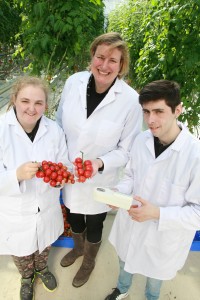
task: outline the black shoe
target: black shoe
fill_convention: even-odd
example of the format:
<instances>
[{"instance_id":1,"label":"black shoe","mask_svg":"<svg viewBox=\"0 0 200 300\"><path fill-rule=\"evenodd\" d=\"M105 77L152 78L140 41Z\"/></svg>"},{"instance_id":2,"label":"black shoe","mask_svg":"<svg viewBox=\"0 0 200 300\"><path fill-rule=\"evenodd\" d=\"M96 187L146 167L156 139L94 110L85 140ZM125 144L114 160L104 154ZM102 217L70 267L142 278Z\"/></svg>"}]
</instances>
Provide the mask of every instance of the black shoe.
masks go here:
<instances>
[{"instance_id":1,"label":"black shoe","mask_svg":"<svg viewBox=\"0 0 200 300\"><path fill-rule=\"evenodd\" d=\"M49 273L47 266L44 270L38 271L35 270L35 274L42 280L43 284L43 285L48 291L52 292L57 288L57 284L56 280L54 276L50 271Z\"/></svg>"},{"instance_id":2,"label":"black shoe","mask_svg":"<svg viewBox=\"0 0 200 300\"><path fill-rule=\"evenodd\" d=\"M35 276L30 277L32 278L26 278L28 279L22 278L21 277L21 281L20 298L22 300L31 300L35 299L33 297L33 285L35 277Z\"/></svg>"},{"instance_id":3,"label":"black shoe","mask_svg":"<svg viewBox=\"0 0 200 300\"><path fill-rule=\"evenodd\" d=\"M124 293L121 293L118 288L114 288L112 293L105 298L105 300L120 300L126 298L128 296L128 292Z\"/></svg>"}]
</instances>

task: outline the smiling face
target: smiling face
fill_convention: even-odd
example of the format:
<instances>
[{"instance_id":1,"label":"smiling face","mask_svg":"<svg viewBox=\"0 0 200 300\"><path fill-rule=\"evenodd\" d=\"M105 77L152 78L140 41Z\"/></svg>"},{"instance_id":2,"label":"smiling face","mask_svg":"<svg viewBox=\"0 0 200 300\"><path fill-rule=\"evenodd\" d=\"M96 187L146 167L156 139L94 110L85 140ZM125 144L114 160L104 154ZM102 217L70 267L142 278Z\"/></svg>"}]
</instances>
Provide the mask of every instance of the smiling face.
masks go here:
<instances>
[{"instance_id":1,"label":"smiling face","mask_svg":"<svg viewBox=\"0 0 200 300\"><path fill-rule=\"evenodd\" d=\"M151 131L154 136L159 138L160 142L164 144L169 144L173 141L174 141L180 131L180 129L177 124L176 118L181 114L182 109L181 104L177 105L175 109L175 112L173 114L171 107L170 107L166 104L165 100L159 100L157 101L150 101L142 105L143 108L144 120L148 127Z\"/></svg>"},{"instance_id":2,"label":"smiling face","mask_svg":"<svg viewBox=\"0 0 200 300\"><path fill-rule=\"evenodd\" d=\"M18 93L14 102L15 107L18 120L21 125L26 132L31 132L35 126L37 122L41 117L45 111L45 110L47 106L46 100L46 96L42 88L37 86L32 85L28 85L24 87L18 92Z\"/></svg>"},{"instance_id":3,"label":"smiling face","mask_svg":"<svg viewBox=\"0 0 200 300\"><path fill-rule=\"evenodd\" d=\"M92 59L91 66L91 72L93 73L95 80L96 90L98 93L102 93L108 89L111 85L114 80L118 75L121 67L121 55L122 57L121 51L117 48L112 49L109 45L104 44L100 44L97 48Z\"/></svg>"}]
</instances>

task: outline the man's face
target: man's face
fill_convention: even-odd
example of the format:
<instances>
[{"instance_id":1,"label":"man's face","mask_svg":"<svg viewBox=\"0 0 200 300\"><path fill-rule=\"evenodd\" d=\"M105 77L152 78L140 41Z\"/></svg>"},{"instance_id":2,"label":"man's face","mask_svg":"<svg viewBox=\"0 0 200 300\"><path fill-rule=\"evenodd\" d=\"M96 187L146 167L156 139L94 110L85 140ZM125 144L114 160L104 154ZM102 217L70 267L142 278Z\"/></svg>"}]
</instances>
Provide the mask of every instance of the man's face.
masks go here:
<instances>
[{"instance_id":1,"label":"man's face","mask_svg":"<svg viewBox=\"0 0 200 300\"><path fill-rule=\"evenodd\" d=\"M182 110L181 104L180 104L175 108L175 112L173 113L170 107L166 104L165 100L160 99L162 100L148 102L142 105L143 108L144 120L148 127L151 131L154 136L159 138L160 142L166 143L167 145L170 141L171 143L171 138L173 138L173 136L177 129L177 124L176 119L180 114Z\"/></svg>"}]
</instances>

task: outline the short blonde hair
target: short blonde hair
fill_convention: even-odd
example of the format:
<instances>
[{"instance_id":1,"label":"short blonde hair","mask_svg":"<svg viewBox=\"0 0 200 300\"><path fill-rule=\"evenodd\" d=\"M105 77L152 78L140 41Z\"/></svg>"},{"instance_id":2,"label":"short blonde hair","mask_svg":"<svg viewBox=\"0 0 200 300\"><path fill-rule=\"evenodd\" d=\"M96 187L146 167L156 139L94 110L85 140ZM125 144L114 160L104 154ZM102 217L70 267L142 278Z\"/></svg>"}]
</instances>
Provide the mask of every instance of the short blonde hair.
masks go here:
<instances>
[{"instance_id":1,"label":"short blonde hair","mask_svg":"<svg viewBox=\"0 0 200 300\"><path fill-rule=\"evenodd\" d=\"M120 71L118 75L119 80L120 79L126 75L128 73L129 69L129 52L128 47L125 41L123 41L123 40L119 33L115 32L110 32L101 35L96 38L95 39L92 43L90 47L90 51L91 57L92 59L95 54L96 50L98 46L104 44L109 45L111 49L117 48L117 49L121 51L121 63L120 61L121 66Z\"/></svg>"},{"instance_id":2,"label":"short blonde hair","mask_svg":"<svg viewBox=\"0 0 200 300\"><path fill-rule=\"evenodd\" d=\"M49 89L48 85L46 81L38 77L24 75L24 76L19 77L12 87L11 95L7 110L14 106L14 103L20 90L21 90L25 87L30 85L33 86L38 87L42 89L45 95L46 99L46 103L48 103Z\"/></svg>"}]
</instances>

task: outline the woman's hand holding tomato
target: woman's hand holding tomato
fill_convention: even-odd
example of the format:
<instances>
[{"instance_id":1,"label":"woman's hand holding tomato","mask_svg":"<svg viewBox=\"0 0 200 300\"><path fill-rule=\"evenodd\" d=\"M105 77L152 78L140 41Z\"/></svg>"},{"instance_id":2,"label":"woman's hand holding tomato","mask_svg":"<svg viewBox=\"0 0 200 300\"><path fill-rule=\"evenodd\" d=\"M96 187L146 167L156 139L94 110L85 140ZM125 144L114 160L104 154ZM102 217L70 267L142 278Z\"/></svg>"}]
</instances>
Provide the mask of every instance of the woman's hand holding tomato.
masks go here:
<instances>
[{"instance_id":1,"label":"woman's hand holding tomato","mask_svg":"<svg viewBox=\"0 0 200 300\"><path fill-rule=\"evenodd\" d=\"M17 168L16 173L17 178L19 182L23 180L26 180L31 179L35 176L37 172L39 167L40 167L40 163L36 162L26 162Z\"/></svg>"}]
</instances>

